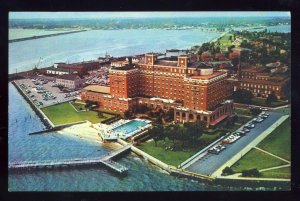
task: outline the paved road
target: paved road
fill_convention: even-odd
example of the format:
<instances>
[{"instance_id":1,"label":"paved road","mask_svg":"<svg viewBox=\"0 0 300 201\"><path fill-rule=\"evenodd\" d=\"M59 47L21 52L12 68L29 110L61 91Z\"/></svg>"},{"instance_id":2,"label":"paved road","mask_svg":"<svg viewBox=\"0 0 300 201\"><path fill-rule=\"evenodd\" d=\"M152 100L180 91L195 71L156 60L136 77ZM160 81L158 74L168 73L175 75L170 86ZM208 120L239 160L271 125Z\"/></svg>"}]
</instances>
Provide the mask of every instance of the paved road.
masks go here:
<instances>
[{"instance_id":1,"label":"paved road","mask_svg":"<svg viewBox=\"0 0 300 201\"><path fill-rule=\"evenodd\" d=\"M217 155L213 154L208 154L202 158L197 161L193 164L186 168L189 171L207 175L211 175L214 172L230 159L232 157L242 150L242 149L252 141L281 117L283 114L279 112L275 111L269 111L267 112L271 115L269 117L262 122L257 124L255 128L254 128L248 133L232 144L225 145L226 149L221 152Z\"/></svg>"}]
</instances>

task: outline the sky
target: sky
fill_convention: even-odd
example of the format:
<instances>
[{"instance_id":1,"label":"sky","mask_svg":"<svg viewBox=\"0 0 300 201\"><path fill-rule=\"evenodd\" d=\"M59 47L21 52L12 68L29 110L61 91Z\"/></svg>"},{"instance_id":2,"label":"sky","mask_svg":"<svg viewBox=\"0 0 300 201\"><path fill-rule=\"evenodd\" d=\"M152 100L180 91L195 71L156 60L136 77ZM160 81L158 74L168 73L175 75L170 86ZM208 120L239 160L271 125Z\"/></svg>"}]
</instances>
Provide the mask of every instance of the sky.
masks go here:
<instances>
[{"instance_id":1,"label":"sky","mask_svg":"<svg viewBox=\"0 0 300 201\"><path fill-rule=\"evenodd\" d=\"M164 18L173 17L171 18L178 17L259 17L257 16L266 17L290 17L290 12L279 12L274 11L270 12L9 12L9 19L31 19L46 18L50 19L65 18L92 18L90 19L97 18L140 18L161 17L166 17Z\"/></svg>"}]
</instances>

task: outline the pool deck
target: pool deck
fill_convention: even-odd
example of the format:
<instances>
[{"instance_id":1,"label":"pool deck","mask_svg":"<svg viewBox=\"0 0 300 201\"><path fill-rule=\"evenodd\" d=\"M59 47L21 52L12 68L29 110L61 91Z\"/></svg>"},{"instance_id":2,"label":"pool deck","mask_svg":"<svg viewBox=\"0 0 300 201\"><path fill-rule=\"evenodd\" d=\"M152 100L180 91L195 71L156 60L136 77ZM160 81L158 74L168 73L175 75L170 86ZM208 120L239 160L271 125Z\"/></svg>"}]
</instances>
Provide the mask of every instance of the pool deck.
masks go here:
<instances>
[{"instance_id":1,"label":"pool deck","mask_svg":"<svg viewBox=\"0 0 300 201\"><path fill-rule=\"evenodd\" d=\"M101 136L102 140L105 141L110 141L114 140L121 139L125 140L136 135L140 134L140 133L145 131L153 125L149 124L152 122L148 120L141 119L135 118L137 119L129 120L125 120L123 119L116 122L111 125L99 124L99 136ZM147 123L143 126L139 126L135 128L135 129L128 133L124 133L121 131L116 131L116 129L117 129L133 121L133 120L142 122Z\"/></svg>"}]
</instances>

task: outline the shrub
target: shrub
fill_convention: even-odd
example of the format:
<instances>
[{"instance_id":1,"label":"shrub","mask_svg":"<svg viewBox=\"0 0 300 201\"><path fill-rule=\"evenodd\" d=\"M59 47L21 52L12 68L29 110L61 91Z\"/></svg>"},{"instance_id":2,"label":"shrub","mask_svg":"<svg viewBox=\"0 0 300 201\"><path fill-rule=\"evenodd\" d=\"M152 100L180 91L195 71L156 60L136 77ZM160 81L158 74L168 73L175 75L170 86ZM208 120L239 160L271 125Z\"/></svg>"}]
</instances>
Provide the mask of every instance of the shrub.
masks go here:
<instances>
[{"instance_id":1,"label":"shrub","mask_svg":"<svg viewBox=\"0 0 300 201\"><path fill-rule=\"evenodd\" d=\"M234 174L234 172L231 168L227 166L228 167L225 167L222 171L222 175L227 176L225 175L230 175Z\"/></svg>"},{"instance_id":2,"label":"shrub","mask_svg":"<svg viewBox=\"0 0 300 201\"><path fill-rule=\"evenodd\" d=\"M258 168L253 168L255 169L243 170L242 172L242 176L245 177L259 177L260 176L260 172L256 169Z\"/></svg>"}]
</instances>

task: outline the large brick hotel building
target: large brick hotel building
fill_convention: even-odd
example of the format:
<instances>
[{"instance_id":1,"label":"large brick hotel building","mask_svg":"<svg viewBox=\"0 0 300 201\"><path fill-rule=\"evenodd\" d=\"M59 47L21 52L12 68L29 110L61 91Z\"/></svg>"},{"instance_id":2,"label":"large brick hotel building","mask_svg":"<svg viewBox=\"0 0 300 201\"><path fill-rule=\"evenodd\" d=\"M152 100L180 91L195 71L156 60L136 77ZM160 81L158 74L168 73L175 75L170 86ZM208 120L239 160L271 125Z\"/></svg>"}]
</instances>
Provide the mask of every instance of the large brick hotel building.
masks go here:
<instances>
[{"instance_id":1,"label":"large brick hotel building","mask_svg":"<svg viewBox=\"0 0 300 201\"><path fill-rule=\"evenodd\" d=\"M229 94L230 88L226 81L227 73L223 72L215 71L211 68L206 68L200 67L200 62L195 61L190 63L190 56L183 55L176 57L162 58L158 58L156 54L145 54L145 58L140 60L135 66L131 65L117 68L113 68L109 70L110 87L104 87L96 86L83 89L81 95L82 100L91 100L99 102L99 109L121 112L132 109L136 104L147 104L147 106L155 108L159 106L164 109L174 108L174 121L186 122L201 120L207 122L207 126L216 124L233 113L233 105L232 101L224 101Z\"/></svg>"}]
</instances>

